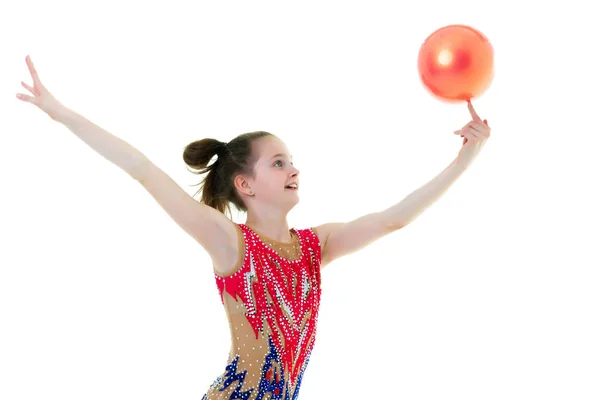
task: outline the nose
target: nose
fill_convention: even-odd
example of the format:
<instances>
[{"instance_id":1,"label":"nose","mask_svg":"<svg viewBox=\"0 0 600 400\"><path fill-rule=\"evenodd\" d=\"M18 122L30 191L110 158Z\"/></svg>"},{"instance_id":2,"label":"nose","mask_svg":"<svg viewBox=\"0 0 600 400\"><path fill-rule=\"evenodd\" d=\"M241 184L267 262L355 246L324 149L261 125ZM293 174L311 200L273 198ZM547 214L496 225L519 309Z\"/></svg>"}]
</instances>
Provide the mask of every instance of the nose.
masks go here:
<instances>
[{"instance_id":1,"label":"nose","mask_svg":"<svg viewBox=\"0 0 600 400\"><path fill-rule=\"evenodd\" d=\"M296 167L292 165L291 167L291 171L290 175L291 177L295 177L299 175L299 171Z\"/></svg>"}]
</instances>

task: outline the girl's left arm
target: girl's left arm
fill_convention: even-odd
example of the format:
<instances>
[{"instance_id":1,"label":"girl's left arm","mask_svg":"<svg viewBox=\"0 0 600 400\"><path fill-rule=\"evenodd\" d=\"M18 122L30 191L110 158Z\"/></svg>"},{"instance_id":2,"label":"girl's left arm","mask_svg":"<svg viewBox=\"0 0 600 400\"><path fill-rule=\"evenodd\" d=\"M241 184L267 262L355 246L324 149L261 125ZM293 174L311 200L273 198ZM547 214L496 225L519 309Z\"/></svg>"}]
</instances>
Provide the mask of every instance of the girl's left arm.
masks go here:
<instances>
[{"instance_id":1,"label":"girl's left arm","mask_svg":"<svg viewBox=\"0 0 600 400\"><path fill-rule=\"evenodd\" d=\"M452 161L448 167L426 184L410 194L401 201L384 211L368 214L348 223L329 223L314 227L321 243L322 253L321 267L323 267L337 258L357 251L386 235L402 228L410 223L441 197L469 166L475 158L491 134L487 122L480 119L469 102L469 110L473 119L462 128L454 133L464 137L463 145L456 159Z\"/></svg>"},{"instance_id":2,"label":"girl's left arm","mask_svg":"<svg viewBox=\"0 0 600 400\"><path fill-rule=\"evenodd\" d=\"M441 197L466 169L465 165L454 160L448 167L428 183L410 194L400 202L383 211L369 214L347 223L329 223L318 226L315 230L321 242L322 252L322 267L336 259L359 250L386 235L402 228L410 223Z\"/></svg>"}]
</instances>

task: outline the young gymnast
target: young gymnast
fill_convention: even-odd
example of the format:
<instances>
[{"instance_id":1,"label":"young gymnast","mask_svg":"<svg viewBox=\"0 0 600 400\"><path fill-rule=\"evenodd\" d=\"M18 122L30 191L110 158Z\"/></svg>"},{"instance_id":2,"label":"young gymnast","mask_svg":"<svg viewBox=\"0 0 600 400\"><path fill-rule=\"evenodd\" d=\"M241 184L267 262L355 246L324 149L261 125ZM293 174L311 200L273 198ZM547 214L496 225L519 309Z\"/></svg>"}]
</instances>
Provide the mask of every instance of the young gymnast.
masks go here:
<instances>
[{"instance_id":1,"label":"young gymnast","mask_svg":"<svg viewBox=\"0 0 600 400\"><path fill-rule=\"evenodd\" d=\"M472 120L455 133L465 138L456 159L436 177L398 203L383 211L369 214L347 223L328 223L313 228L297 229L288 227L287 214L298 203L299 173L284 142L271 133L260 131L243 134L226 143L213 139L204 139L188 144L183 153L183 161L198 174L206 174L201 187L201 202L196 201L138 150L64 106L43 85L28 55L26 61L34 86L21 83L33 96L17 93L17 98L35 105L55 120L63 124L97 152L121 168L145 188L181 228L194 238L212 258L214 274L231 330L231 349L224 371L210 386L203 399L297 399L303 375L314 344L321 293L321 269L339 257L355 252L378 239L407 225L438 199L473 161L490 136L490 127L476 113L469 101L468 106ZM245 224L236 224L224 214L232 215L230 205L248 214Z\"/></svg>"}]
</instances>

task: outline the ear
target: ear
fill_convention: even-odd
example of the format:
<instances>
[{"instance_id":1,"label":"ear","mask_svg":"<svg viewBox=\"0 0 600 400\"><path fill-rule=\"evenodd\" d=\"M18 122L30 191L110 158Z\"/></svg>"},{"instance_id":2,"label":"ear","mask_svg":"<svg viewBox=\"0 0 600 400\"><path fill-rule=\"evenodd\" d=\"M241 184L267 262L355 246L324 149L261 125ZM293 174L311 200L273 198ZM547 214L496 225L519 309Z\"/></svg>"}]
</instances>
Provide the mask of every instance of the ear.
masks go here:
<instances>
[{"instance_id":1,"label":"ear","mask_svg":"<svg viewBox=\"0 0 600 400\"><path fill-rule=\"evenodd\" d=\"M237 175L234 179L234 186L239 192L244 194L246 195L250 195L251 189L251 184L248 179L244 176L240 174L241 175Z\"/></svg>"}]
</instances>

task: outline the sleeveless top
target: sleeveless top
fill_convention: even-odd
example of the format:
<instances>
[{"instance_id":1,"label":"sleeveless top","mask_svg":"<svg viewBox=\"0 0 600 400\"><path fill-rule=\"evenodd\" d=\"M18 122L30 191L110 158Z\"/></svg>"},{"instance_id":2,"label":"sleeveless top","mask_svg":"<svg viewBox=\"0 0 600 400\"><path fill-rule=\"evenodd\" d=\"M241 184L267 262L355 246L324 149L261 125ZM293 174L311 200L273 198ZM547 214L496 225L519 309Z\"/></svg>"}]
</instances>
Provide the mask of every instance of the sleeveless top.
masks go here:
<instances>
[{"instance_id":1,"label":"sleeveless top","mask_svg":"<svg viewBox=\"0 0 600 400\"><path fill-rule=\"evenodd\" d=\"M236 399L251 400L273 399L292 400L297 398L303 375L314 345L321 291L321 250L319 241L312 229L289 229L293 240L292 244L274 241L254 231L244 224L238 224L241 254L235 273L224 277L215 273L216 282L230 325L232 346L225 371L213 382L203 399Z\"/></svg>"}]
</instances>

